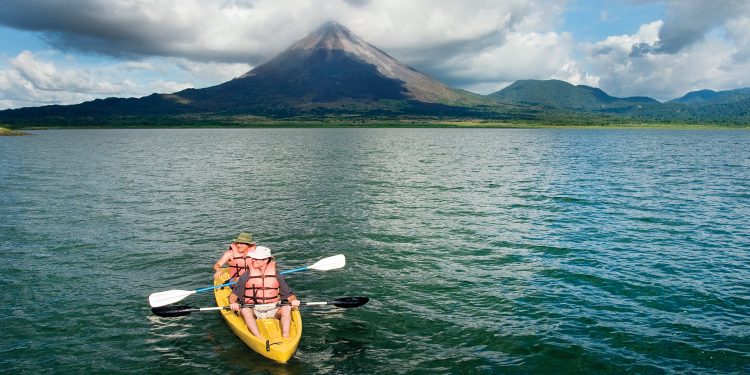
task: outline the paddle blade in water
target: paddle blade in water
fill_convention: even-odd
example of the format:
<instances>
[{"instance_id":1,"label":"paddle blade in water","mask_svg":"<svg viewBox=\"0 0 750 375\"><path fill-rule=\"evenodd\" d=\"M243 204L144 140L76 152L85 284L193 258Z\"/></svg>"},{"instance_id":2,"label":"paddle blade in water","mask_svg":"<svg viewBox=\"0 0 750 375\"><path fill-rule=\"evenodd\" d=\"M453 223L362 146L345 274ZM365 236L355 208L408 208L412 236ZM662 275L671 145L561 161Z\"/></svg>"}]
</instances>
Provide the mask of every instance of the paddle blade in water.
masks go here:
<instances>
[{"instance_id":1,"label":"paddle blade in water","mask_svg":"<svg viewBox=\"0 0 750 375\"><path fill-rule=\"evenodd\" d=\"M189 291L183 290L171 290L162 292L154 293L149 296L149 303L151 307L158 307L168 305L179 301L197 292L194 290Z\"/></svg>"},{"instance_id":2,"label":"paddle blade in water","mask_svg":"<svg viewBox=\"0 0 750 375\"><path fill-rule=\"evenodd\" d=\"M165 317L174 317L187 315L197 310L189 306L163 306L159 307L155 307L151 309L152 313L158 316Z\"/></svg>"},{"instance_id":3,"label":"paddle blade in water","mask_svg":"<svg viewBox=\"0 0 750 375\"><path fill-rule=\"evenodd\" d=\"M343 298L338 298L330 302L335 306L343 308L353 308L361 306L365 304L369 301L369 297L341 297Z\"/></svg>"},{"instance_id":4,"label":"paddle blade in water","mask_svg":"<svg viewBox=\"0 0 750 375\"><path fill-rule=\"evenodd\" d=\"M312 265L308 267L308 269L325 271L327 270L336 269L344 267L346 263L345 257L342 253L334 256L322 259Z\"/></svg>"}]
</instances>

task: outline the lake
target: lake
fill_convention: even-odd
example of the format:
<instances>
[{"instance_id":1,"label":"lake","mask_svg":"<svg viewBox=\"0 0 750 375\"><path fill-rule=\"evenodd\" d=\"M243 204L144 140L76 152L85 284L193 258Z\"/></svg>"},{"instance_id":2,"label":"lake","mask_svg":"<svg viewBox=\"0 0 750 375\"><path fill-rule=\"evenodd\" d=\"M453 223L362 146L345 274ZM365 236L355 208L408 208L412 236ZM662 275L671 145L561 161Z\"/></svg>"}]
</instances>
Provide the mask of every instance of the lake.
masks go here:
<instances>
[{"instance_id":1,"label":"lake","mask_svg":"<svg viewBox=\"0 0 750 375\"><path fill-rule=\"evenodd\" d=\"M129 129L33 131L33 136L0 138L0 321L0 369L15 373L103 373L384 374L747 373L750 369L750 130L452 129L349 129ZM359 308L303 307L304 335L296 355L287 365L273 364L246 348L215 311L174 318L151 315L146 296L160 290L201 288L212 284L212 265L240 231L252 231L258 243L271 248L282 270L304 266L340 252L348 258L344 270L298 272L286 278L302 301L322 301L344 296L370 296L371 302ZM200 308L214 305L211 293L189 296L183 303Z\"/></svg>"}]
</instances>

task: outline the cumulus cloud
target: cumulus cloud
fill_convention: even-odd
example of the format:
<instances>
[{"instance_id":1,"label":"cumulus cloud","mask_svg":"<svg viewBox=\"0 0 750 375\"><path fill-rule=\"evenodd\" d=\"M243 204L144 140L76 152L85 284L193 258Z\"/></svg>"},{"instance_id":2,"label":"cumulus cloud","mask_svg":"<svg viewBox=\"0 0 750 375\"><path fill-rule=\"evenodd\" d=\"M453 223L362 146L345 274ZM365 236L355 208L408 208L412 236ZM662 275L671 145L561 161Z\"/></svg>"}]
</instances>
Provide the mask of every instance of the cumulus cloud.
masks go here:
<instances>
[{"instance_id":1,"label":"cumulus cloud","mask_svg":"<svg viewBox=\"0 0 750 375\"><path fill-rule=\"evenodd\" d=\"M733 42L737 50L735 57L738 61L743 63L746 62L750 59L750 14L745 14L745 15L731 19L726 23L725 28L728 36Z\"/></svg>"},{"instance_id":2,"label":"cumulus cloud","mask_svg":"<svg viewBox=\"0 0 750 375\"><path fill-rule=\"evenodd\" d=\"M183 57L199 61L252 62L265 58L270 47L269 37L274 36L283 41L291 41L291 36L299 26L290 27L293 13L285 14L285 4L255 4L249 1L229 1L167 0L156 2L145 0L124 1L82 0L71 0L63 2L44 0L10 0L0 5L0 23L16 28L40 32L50 44L64 50L72 49L120 57L141 56L156 56Z\"/></svg>"},{"instance_id":3,"label":"cumulus cloud","mask_svg":"<svg viewBox=\"0 0 750 375\"><path fill-rule=\"evenodd\" d=\"M110 67L64 64L57 60L40 58L37 53L19 54L0 67L0 106L7 108L12 103L69 103L106 95L135 96L217 84L242 74L269 59L328 20L336 20L367 41L396 58L451 85L481 93L490 93L520 79L561 79L576 84L596 86L615 96L650 96L663 100L683 95L687 91L704 88L725 89L747 86L750 56L750 1L728 0L716 4L697 0L660 0L667 10L663 19L648 20L639 29L623 35L611 35L596 42L583 44L561 29L569 3L564 0L457 0L284 0L139 0L117 1L93 0L9 0L0 2L0 25L34 32L62 53L90 53L116 61ZM603 6L598 18L602 23L618 17Z\"/></svg>"},{"instance_id":4,"label":"cumulus cloud","mask_svg":"<svg viewBox=\"0 0 750 375\"><path fill-rule=\"evenodd\" d=\"M252 66L248 64L238 63L197 62L182 58L178 58L168 60L176 66L188 73L198 81L196 87L202 87L221 83L240 76L251 70Z\"/></svg>"},{"instance_id":5,"label":"cumulus cloud","mask_svg":"<svg viewBox=\"0 0 750 375\"><path fill-rule=\"evenodd\" d=\"M747 86L750 82L746 79L749 64L739 64L735 59L736 47L724 39L714 36L706 36L683 47L677 53L666 53L647 48L636 54L633 53L633 46L650 46L659 45L663 21L656 21L642 26L636 34L630 35L612 36L602 41L585 45L588 66L599 78L599 87L615 96L637 96L648 95L660 100L668 100L681 96L690 91L706 88L720 90Z\"/></svg>"},{"instance_id":6,"label":"cumulus cloud","mask_svg":"<svg viewBox=\"0 0 750 375\"><path fill-rule=\"evenodd\" d=\"M188 83L182 83L171 81L158 80L151 84L154 92L163 93L171 93L179 91L190 88L193 88L193 85Z\"/></svg>"},{"instance_id":7,"label":"cumulus cloud","mask_svg":"<svg viewBox=\"0 0 750 375\"><path fill-rule=\"evenodd\" d=\"M534 78L540 79L555 78L580 83L592 83L579 69L572 56L573 41L570 34L554 32L564 10L563 3L551 1L516 1L494 2L489 1L447 2L435 6L434 2L414 1L400 6L401 12L388 12L395 5L386 1L373 5L376 16L374 22L364 20L360 23L353 23L349 26L367 40L399 59L454 86L485 94L496 91L516 80Z\"/></svg>"},{"instance_id":8,"label":"cumulus cloud","mask_svg":"<svg viewBox=\"0 0 750 375\"><path fill-rule=\"evenodd\" d=\"M552 31L563 8L560 1L552 0L512 0L504 1L470 0L459 2L448 0L379 1L353 0L312 1L306 0L261 0L249 1L227 0L166 0L157 2L140 0L114 2L101 0L69 0L64 2L45 0L9 1L0 6L0 24L41 33L49 44L64 51L73 50L98 53L126 59L134 57L155 56L174 57L202 63L214 62L256 65L269 59L328 20L337 20L365 39L405 62L429 70L433 61L481 52L503 43L509 33L544 33Z\"/></svg>"},{"instance_id":9,"label":"cumulus cloud","mask_svg":"<svg viewBox=\"0 0 750 375\"><path fill-rule=\"evenodd\" d=\"M669 100L683 95L688 92L703 89L726 90L750 85L750 36L750 3L742 0L728 0L718 5L701 1L671 0L665 2L667 13L665 18L645 24L634 34L612 36L595 43L583 44L584 63L589 74L599 77L598 86L612 95L621 96L651 96L659 100Z\"/></svg>"},{"instance_id":10,"label":"cumulus cloud","mask_svg":"<svg viewBox=\"0 0 750 375\"><path fill-rule=\"evenodd\" d=\"M579 68L571 53L573 46L572 37L566 33L560 34L552 32L544 33L527 33L513 32L506 35L504 43L484 49L478 53L465 53L442 61L434 69L440 71L440 75L447 78L447 82L479 93L490 93L498 90L519 79L560 79L576 84L596 84L596 79L589 76Z\"/></svg>"},{"instance_id":11,"label":"cumulus cloud","mask_svg":"<svg viewBox=\"0 0 750 375\"><path fill-rule=\"evenodd\" d=\"M717 4L712 4L704 1L692 0L666 0L667 14L659 30L657 39L649 43L644 42L633 44L631 51L631 57L640 57L646 54L660 53L665 54L677 54L699 43L705 43L707 38L714 32L725 33L738 49L738 58L747 58L748 52L748 20L750 16L750 3L744 0L727 0Z\"/></svg>"},{"instance_id":12,"label":"cumulus cloud","mask_svg":"<svg viewBox=\"0 0 750 375\"><path fill-rule=\"evenodd\" d=\"M668 5L668 13L664 24L659 33L659 40L654 46L654 52L665 53L675 53L700 41L711 31L715 28L723 25L729 20L739 15L750 13L750 4L745 0L725 0L715 4L698 0L669 0Z\"/></svg>"},{"instance_id":13,"label":"cumulus cloud","mask_svg":"<svg viewBox=\"0 0 750 375\"><path fill-rule=\"evenodd\" d=\"M24 51L9 61L6 68L0 70L0 105L3 109L19 107L28 105L53 104L70 104L105 96L110 96L133 92L135 85L133 81L125 79L118 82L105 79L103 72L94 70L62 69L51 62L42 60L29 51Z\"/></svg>"},{"instance_id":14,"label":"cumulus cloud","mask_svg":"<svg viewBox=\"0 0 750 375\"><path fill-rule=\"evenodd\" d=\"M191 82L213 83L225 81L240 75L250 68L244 64L196 63L181 60L175 61L160 60L148 62L126 62L104 65L78 65L74 59L64 59L69 65L62 65L51 56L39 56L29 51L24 51L7 62L4 68L0 68L0 109L15 108L26 106L50 104L73 104L95 99L113 96L124 97L138 97L155 93L171 93L196 86ZM187 80L183 82L160 78L166 76L180 76L179 72L170 72L176 65Z\"/></svg>"},{"instance_id":15,"label":"cumulus cloud","mask_svg":"<svg viewBox=\"0 0 750 375\"><path fill-rule=\"evenodd\" d=\"M95 94L113 94L124 91L128 91L131 87L126 83L117 84L101 80L96 73L77 70L63 70L59 69L52 63L38 60L30 51L24 51L11 61L10 66L26 81L39 90L50 92L61 91L77 92Z\"/></svg>"}]
</instances>

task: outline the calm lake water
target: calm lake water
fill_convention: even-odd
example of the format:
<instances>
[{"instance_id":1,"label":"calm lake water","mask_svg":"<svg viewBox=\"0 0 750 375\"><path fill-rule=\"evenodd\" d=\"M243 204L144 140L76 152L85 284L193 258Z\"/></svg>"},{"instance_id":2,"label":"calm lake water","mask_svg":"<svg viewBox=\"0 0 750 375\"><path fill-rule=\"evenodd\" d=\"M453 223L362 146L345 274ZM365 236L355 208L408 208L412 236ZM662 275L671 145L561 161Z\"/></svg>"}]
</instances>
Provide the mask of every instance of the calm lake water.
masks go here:
<instances>
[{"instance_id":1,"label":"calm lake water","mask_svg":"<svg viewBox=\"0 0 750 375\"><path fill-rule=\"evenodd\" d=\"M177 129L169 130L55 130L34 132L33 136L0 138L0 370L7 373L381 374L748 373L750 369L750 131L435 129ZM146 298L151 292L211 286L212 265L239 231L252 231L261 245L272 247L281 269L297 268L341 252L348 258L345 270L309 271L287 277L301 300L316 301L351 295L371 297L371 303L357 309L303 308L304 334L296 356L286 365L273 364L246 348L215 312L168 319L151 315ZM212 294L198 294L182 302L198 307L213 305Z\"/></svg>"}]
</instances>

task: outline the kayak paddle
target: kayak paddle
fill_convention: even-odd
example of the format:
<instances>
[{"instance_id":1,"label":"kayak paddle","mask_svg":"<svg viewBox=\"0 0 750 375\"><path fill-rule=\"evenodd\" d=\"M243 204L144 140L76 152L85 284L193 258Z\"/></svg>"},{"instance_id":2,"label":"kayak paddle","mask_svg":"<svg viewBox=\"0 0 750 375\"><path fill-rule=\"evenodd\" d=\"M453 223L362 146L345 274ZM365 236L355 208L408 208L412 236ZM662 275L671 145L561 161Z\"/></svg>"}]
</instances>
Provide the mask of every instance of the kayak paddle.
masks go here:
<instances>
[{"instance_id":1,"label":"kayak paddle","mask_svg":"<svg viewBox=\"0 0 750 375\"><path fill-rule=\"evenodd\" d=\"M230 282L230 283L192 290L172 290L161 292L153 293L148 297L149 303L151 307L158 307L163 306L177 302L193 294L198 293L236 284L236 282ZM341 268L345 266L345 256L341 254L322 259L310 266L280 272L281 275L307 270L317 270L324 271Z\"/></svg>"},{"instance_id":2,"label":"kayak paddle","mask_svg":"<svg viewBox=\"0 0 750 375\"><path fill-rule=\"evenodd\" d=\"M174 317L188 315L194 312L201 312L223 310L229 310L230 306L194 308L190 306L182 305L180 306L165 306L155 307L150 310L156 315L163 317ZM361 306L365 304L369 301L369 297L342 297L332 300L334 301L314 302L301 302L299 306L314 306L331 305L343 308L353 308ZM243 305L243 307L251 307L255 305ZM281 303L278 305L290 305L286 302L285 303Z\"/></svg>"}]
</instances>

